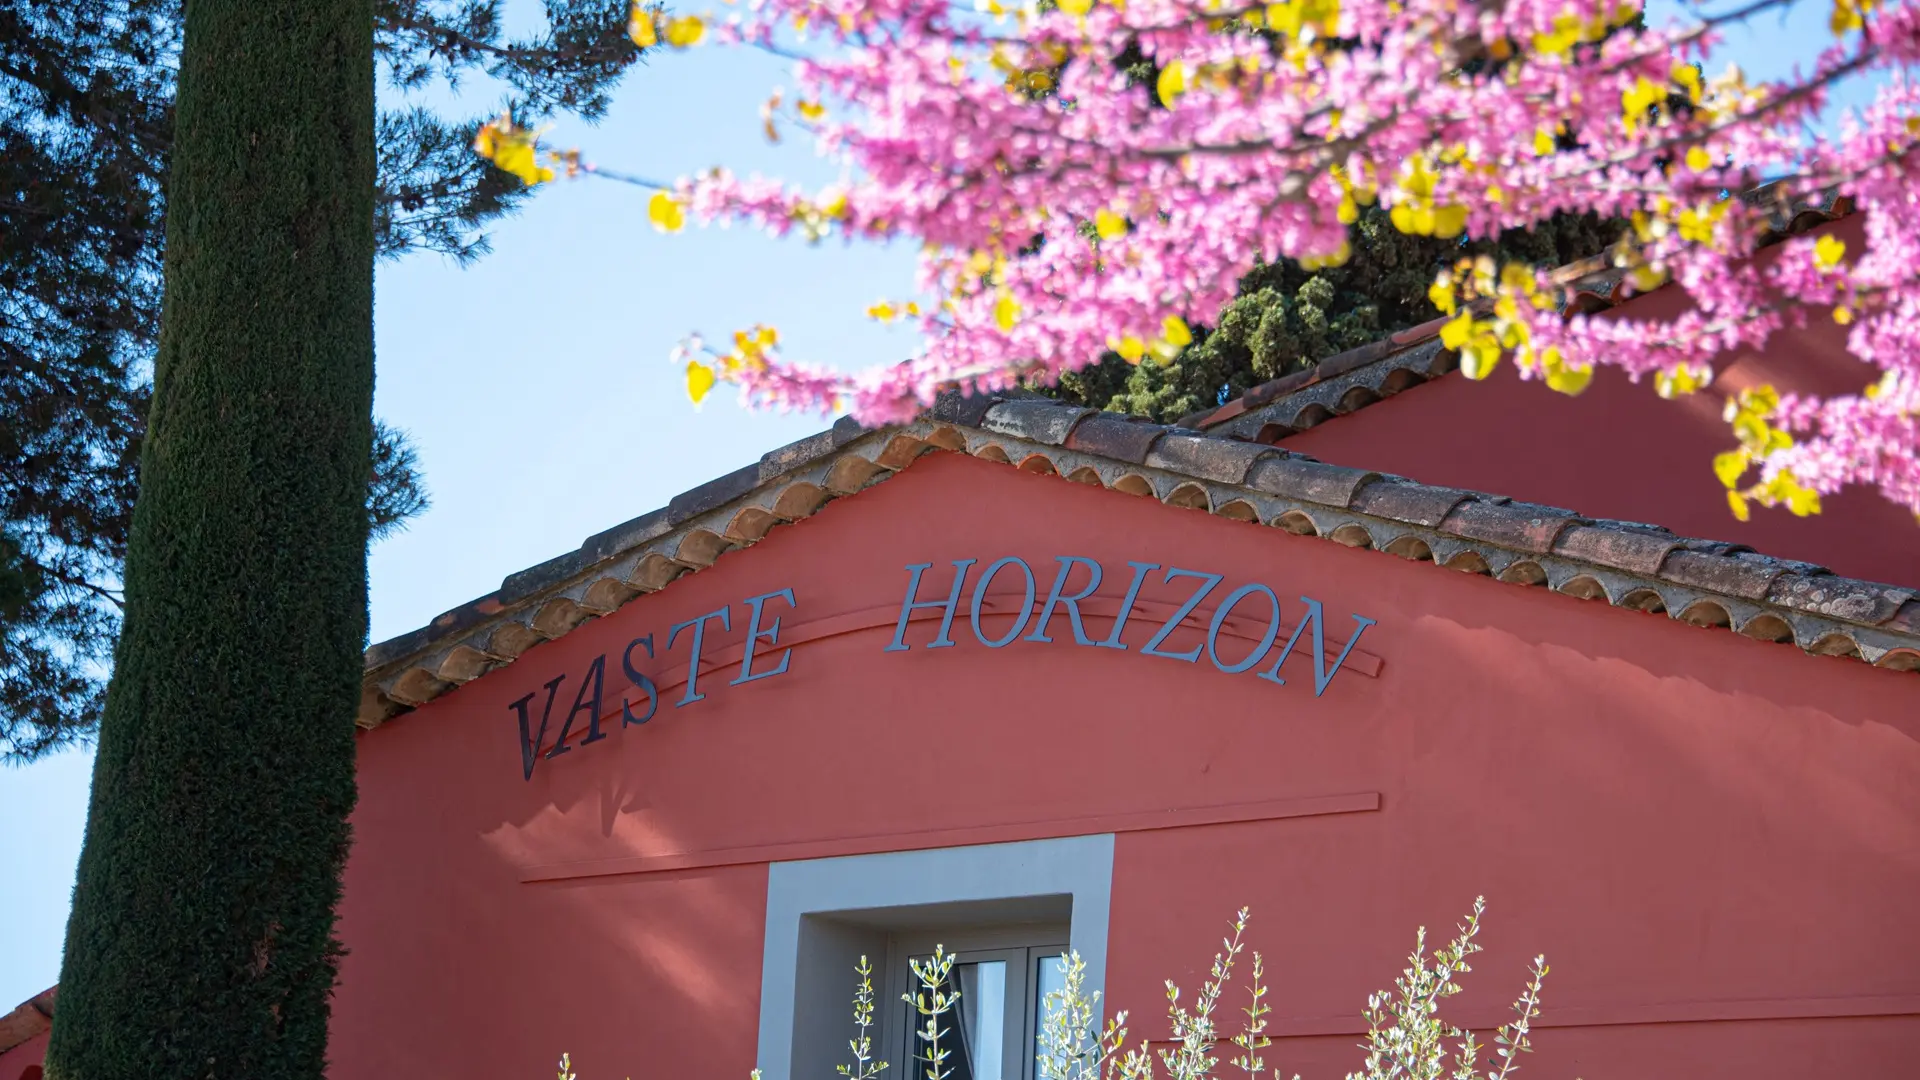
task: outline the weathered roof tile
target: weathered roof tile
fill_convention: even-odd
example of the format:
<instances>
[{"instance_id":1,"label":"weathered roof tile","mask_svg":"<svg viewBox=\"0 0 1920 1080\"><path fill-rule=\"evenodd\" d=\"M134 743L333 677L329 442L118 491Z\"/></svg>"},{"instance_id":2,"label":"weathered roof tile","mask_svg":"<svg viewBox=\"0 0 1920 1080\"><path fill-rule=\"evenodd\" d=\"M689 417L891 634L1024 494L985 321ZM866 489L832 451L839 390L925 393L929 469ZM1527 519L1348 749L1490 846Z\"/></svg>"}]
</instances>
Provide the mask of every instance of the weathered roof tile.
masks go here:
<instances>
[{"instance_id":1,"label":"weathered roof tile","mask_svg":"<svg viewBox=\"0 0 1920 1080\"><path fill-rule=\"evenodd\" d=\"M1554 547L1556 553L1606 567L1648 576L1655 575L1666 558L1680 543L1680 539L1665 530L1608 521L1597 521L1590 524L1574 524L1561 533Z\"/></svg>"},{"instance_id":2,"label":"weathered roof tile","mask_svg":"<svg viewBox=\"0 0 1920 1080\"><path fill-rule=\"evenodd\" d=\"M674 497L666 509L667 517L675 524L715 509L752 491L761 484L760 467L757 463L733 471Z\"/></svg>"},{"instance_id":3,"label":"weathered roof tile","mask_svg":"<svg viewBox=\"0 0 1920 1080\"><path fill-rule=\"evenodd\" d=\"M934 421L978 428L988 409L1006 398L984 393L963 393L956 391L946 391L938 395L928 414Z\"/></svg>"},{"instance_id":4,"label":"weathered roof tile","mask_svg":"<svg viewBox=\"0 0 1920 1080\"><path fill-rule=\"evenodd\" d=\"M1569 510L1533 504L1513 502L1499 503L1476 499L1459 503L1438 526L1442 532L1471 539L1477 539L1512 549L1538 554L1550 553L1561 533L1572 525L1585 522Z\"/></svg>"},{"instance_id":5,"label":"weathered roof tile","mask_svg":"<svg viewBox=\"0 0 1920 1080\"><path fill-rule=\"evenodd\" d=\"M1458 489L1438 487L1415 483L1398 477L1383 477L1361 487L1352 499L1349 508L1369 515L1425 526L1436 526L1458 505L1469 497L1469 493Z\"/></svg>"},{"instance_id":6,"label":"weathered roof tile","mask_svg":"<svg viewBox=\"0 0 1920 1080\"><path fill-rule=\"evenodd\" d=\"M577 576L598 560L580 549L550 559L510 575L503 580L497 593L500 603L509 604L553 585Z\"/></svg>"},{"instance_id":7,"label":"weathered roof tile","mask_svg":"<svg viewBox=\"0 0 1920 1080\"><path fill-rule=\"evenodd\" d=\"M1276 495L1347 509L1360 485L1379 478L1380 474L1370 471L1328 464L1303 456L1265 458L1254 465L1245 479L1247 486Z\"/></svg>"},{"instance_id":8,"label":"weathered roof tile","mask_svg":"<svg viewBox=\"0 0 1920 1080\"><path fill-rule=\"evenodd\" d=\"M580 550L596 558L608 558L668 533L673 523L666 508L654 510L590 537L582 543Z\"/></svg>"},{"instance_id":9,"label":"weathered roof tile","mask_svg":"<svg viewBox=\"0 0 1920 1080\"><path fill-rule=\"evenodd\" d=\"M863 434L865 429L849 417L843 417L828 429L767 452L760 459L759 472L762 482L784 474L832 453Z\"/></svg>"},{"instance_id":10,"label":"weathered roof tile","mask_svg":"<svg viewBox=\"0 0 1920 1080\"><path fill-rule=\"evenodd\" d=\"M1160 439L1146 456L1145 464L1227 484L1241 484L1252 466L1264 458L1280 456L1282 452L1270 446L1182 433L1171 433Z\"/></svg>"},{"instance_id":11,"label":"weathered roof tile","mask_svg":"<svg viewBox=\"0 0 1920 1080\"><path fill-rule=\"evenodd\" d=\"M1670 553L1658 572L1660 579L1750 600L1765 599L1775 578L1781 575L1785 568L1773 560L1748 558L1743 554L1715 554L1683 548Z\"/></svg>"},{"instance_id":12,"label":"weathered roof tile","mask_svg":"<svg viewBox=\"0 0 1920 1080\"><path fill-rule=\"evenodd\" d=\"M1068 449L1135 464L1143 464L1155 441L1172 429L1160 425L1129 421L1111 414L1102 413L1088 417L1075 426L1064 444Z\"/></svg>"},{"instance_id":13,"label":"weathered roof tile","mask_svg":"<svg viewBox=\"0 0 1920 1080\"><path fill-rule=\"evenodd\" d=\"M1764 599L1777 605L1865 625L1880 625L1891 620L1915 595L1913 590L1852 579L1830 574L1810 575L1791 573L1782 575L1772 582Z\"/></svg>"},{"instance_id":14,"label":"weathered roof tile","mask_svg":"<svg viewBox=\"0 0 1920 1080\"><path fill-rule=\"evenodd\" d=\"M1075 425L1083 418L1093 414L1094 410L1071 406L1045 399L1006 401L996 404L985 413L981 426L987 430L1052 446L1063 445Z\"/></svg>"}]
</instances>

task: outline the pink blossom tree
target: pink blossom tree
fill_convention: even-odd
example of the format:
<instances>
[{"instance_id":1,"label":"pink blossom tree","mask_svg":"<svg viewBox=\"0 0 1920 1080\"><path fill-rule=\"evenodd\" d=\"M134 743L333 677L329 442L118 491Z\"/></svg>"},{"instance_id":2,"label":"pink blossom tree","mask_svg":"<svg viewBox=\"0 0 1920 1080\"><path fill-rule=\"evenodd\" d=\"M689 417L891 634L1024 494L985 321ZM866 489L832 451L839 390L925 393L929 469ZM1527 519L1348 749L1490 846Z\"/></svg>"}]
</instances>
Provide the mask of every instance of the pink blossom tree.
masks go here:
<instances>
[{"instance_id":1,"label":"pink blossom tree","mask_svg":"<svg viewBox=\"0 0 1920 1080\"><path fill-rule=\"evenodd\" d=\"M1728 400L1734 447L1713 462L1737 516L1753 501L1817 513L1820 495L1859 483L1920 514L1920 195L1911 173L1920 149L1920 86L1909 77L1920 52L1920 1L1832 0L1830 34L1793 79L1757 85L1715 59L1722 26L1795 1L1761 0L1683 26L1643 28L1637 0L1101 0L985 0L976 12L939 0L751 0L723 16L635 6L629 31L641 45L758 47L792 57L798 94L788 105L776 93L764 122L804 128L855 180L817 192L718 170L657 187L647 206L656 227L738 220L781 234L922 242L916 301L879 304L869 314L918 321L923 347L909 362L849 373L785 356L774 328L751 327L720 348L690 337L679 352L696 402L719 380L736 384L749 404L849 412L866 423L906 419L948 386L999 388L1087 366L1110 350L1135 363L1166 359L1221 310L1256 259L1331 265L1347 258L1348 223L1377 200L1404 233L1482 238L1583 210L1632 221L1610 255L1638 291L1676 282L1694 301L1685 314L1662 322L1565 314L1547 267L1469 259L1438 274L1431 293L1467 377L1483 378L1503 359L1560 393L1581 393L1597 365L1617 365L1667 397L1706 389L1715 355L1819 318L1846 324L1850 351L1882 374L1861 392L1821 398L1754 388ZM1866 215L1861 251L1831 236L1788 240L1776 259L1753 261L1766 214L1728 195L1768 180L1786 200L1839 190ZM476 148L532 183L586 167L502 118ZM1814 124L1836 82L1874 78L1879 96L1829 135Z\"/></svg>"}]
</instances>

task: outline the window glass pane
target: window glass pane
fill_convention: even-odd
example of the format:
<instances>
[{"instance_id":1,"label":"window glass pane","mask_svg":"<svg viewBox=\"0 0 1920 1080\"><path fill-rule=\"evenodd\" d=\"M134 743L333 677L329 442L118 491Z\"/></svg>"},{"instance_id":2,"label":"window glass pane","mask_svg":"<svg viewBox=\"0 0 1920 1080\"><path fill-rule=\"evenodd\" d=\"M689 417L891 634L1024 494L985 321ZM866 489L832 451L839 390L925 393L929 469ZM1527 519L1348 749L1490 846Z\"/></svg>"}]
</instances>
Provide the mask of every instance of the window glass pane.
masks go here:
<instances>
[{"instance_id":1,"label":"window glass pane","mask_svg":"<svg viewBox=\"0 0 1920 1080\"><path fill-rule=\"evenodd\" d=\"M1047 995L1063 992L1066 984L1064 965L1066 957L1064 952L1035 957L1034 987L1034 1029L1036 1033L1044 1031L1051 1015Z\"/></svg>"},{"instance_id":2,"label":"window glass pane","mask_svg":"<svg viewBox=\"0 0 1920 1080\"><path fill-rule=\"evenodd\" d=\"M1001 1080L1005 1045L1007 968L1004 960L954 964L943 989L947 992L959 991L959 1001L936 1021L939 1033L938 1049L947 1053L942 1070L952 1080ZM907 1023L911 1048L911 1080L919 1080L927 1075L933 1048L924 1036L927 1020L909 1003ZM916 984L910 990L916 997L926 992L926 987Z\"/></svg>"}]
</instances>

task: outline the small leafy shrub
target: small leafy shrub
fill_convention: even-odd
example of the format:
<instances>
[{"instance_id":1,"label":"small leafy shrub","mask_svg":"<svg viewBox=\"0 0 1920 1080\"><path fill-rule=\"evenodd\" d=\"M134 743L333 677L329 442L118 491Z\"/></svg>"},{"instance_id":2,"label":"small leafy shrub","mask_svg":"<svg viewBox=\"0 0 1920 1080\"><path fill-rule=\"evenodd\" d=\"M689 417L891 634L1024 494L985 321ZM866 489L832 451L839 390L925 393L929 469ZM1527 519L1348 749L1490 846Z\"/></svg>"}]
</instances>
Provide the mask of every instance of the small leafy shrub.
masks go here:
<instances>
[{"instance_id":1,"label":"small leafy shrub","mask_svg":"<svg viewBox=\"0 0 1920 1080\"><path fill-rule=\"evenodd\" d=\"M1062 959L1063 987L1046 995L1037 1043L1037 1076L1042 1080L1199 1080L1217 1076L1221 1053L1229 1053L1228 1068L1252 1078L1269 1074L1262 1052L1271 1046L1262 955L1243 944L1249 911L1241 909L1192 1005L1182 1003L1182 991L1170 980L1165 984L1172 1046L1154 1051L1145 1037L1130 1039L1125 1010L1096 1029L1101 993L1085 989L1085 964L1076 952ZM1512 1006L1515 1018L1496 1032L1492 1057L1482 1062L1483 1045L1474 1035L1439 1018L1440 1003L1461 991L1460 976L1472 971L1468 959L1483 949L1476 943L1485 898L1479 898L1451 941L1428 954L1426 928L1418 930L1415 947L1392 989L1370 994L1363 1016L1368 1021L1364 1063L1348 1080L1505 1080L1518 1070L1518 1056L1530 1050L1530 1027L1539 1014L1540 990L1548 969L1543 957L1534 958L1526 986ZM918 989L904 997L920 1020L913 1032L924 1073L907 1080L948 1080L953 1015L960 996L950 976L956 957L940 947L930 959L910 964ZM876 1080L889 1066L875 1054L871 1030L876 1022L873 966L864 956L854 970L858 980L853 1002L854 1037L849 1040L850 1061L834 1071L848 1080ZM1251 971L1237 1032L1225 1038L1215 1016L1243 954ZM576 1080L567 1055L561 1055L558 1080Z\"/></svg>"}]
</instances>

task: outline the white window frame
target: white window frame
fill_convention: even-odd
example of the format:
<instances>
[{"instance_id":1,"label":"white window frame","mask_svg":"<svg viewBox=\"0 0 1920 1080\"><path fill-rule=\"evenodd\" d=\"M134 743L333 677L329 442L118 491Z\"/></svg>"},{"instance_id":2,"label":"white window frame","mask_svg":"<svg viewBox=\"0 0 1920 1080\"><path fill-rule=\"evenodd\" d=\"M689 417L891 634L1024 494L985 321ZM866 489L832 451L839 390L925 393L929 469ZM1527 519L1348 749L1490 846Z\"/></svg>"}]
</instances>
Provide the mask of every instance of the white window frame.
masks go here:
<instances>
[{"instance_id":1,"label":"white window frame","mask_svg":"<svg viewBox=\"0 0 1920 1080\"><path fill-rule=\"evenodd\" d=\"M893 966L886 942L894 935L968 933L1033 923L1034 910L1070 912L1067 946L1082 957L1087 994L1104 989L1115 838L1110 833L1043 840L773 863L769 875L757 1056L763 1080L829 1080L832 1064L814 1065L796 1075L793 1068L796 1046L844 1046L851 1033L852 956L865 952L875 967L876 1051L891 1051L885 1028L900 997L889 989ZM838 1023L829 1037L817 1025Z\"/></svg>"},{"instance_id":2,"label":"white window frame","mask_svg":"<svg viewBox=\"0 0 1920 1080\"><path fill-rule=\"evenodd\" d=\"M955 964L998 960L1007 963L1008 979L1006 993L1012 1016L1003 1028L1002 1080L1033 1080L1036 1074L1038 997L1037 963L1071 952L1070 928L1066 926L1015 926L987 931L957 929L895 936L889 941L885 997L877 1007L891 1007L881 1015L884 1022L881 1044L894 1075L913 1080L922 1074L912 1067L911 1053L917 1046L917 1026L910 1026L905 995L921 989L912 973L909 961L928 959L938 946L955 957Z\"/></svg>"}]
</instances>

